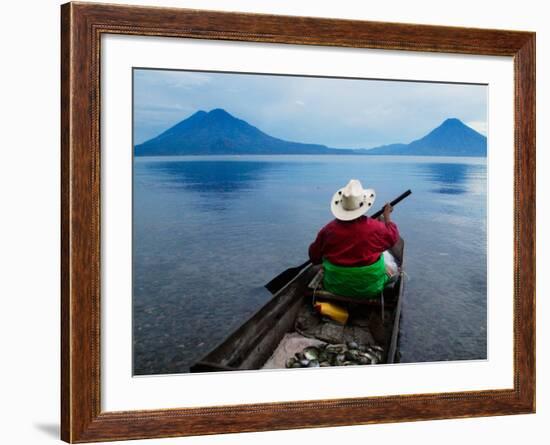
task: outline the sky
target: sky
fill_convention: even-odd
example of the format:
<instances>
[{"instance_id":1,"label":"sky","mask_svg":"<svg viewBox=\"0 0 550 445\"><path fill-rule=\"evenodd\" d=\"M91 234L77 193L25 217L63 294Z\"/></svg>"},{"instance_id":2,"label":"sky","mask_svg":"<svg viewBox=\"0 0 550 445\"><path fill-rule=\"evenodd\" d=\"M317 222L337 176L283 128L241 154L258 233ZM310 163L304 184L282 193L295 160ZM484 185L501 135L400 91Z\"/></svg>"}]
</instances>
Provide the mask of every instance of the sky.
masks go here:
<instances>
[{"instance_id":1,"label":"sky","mask_svg":"<svg viewBox=\"0 0 550 445\"><path fill-rule=\"evenodd\" d=\"M448 118L455 117L486 136L487 122L487 87L482 85L310 77L186 71L134 69L134 143L139 144L157 135L200 110L209 111L216 108L221 108L272 136L290 141L321 144L336 148L367 148L394 143L408 143L425 135Z\"/></svg>"}]
</instances>

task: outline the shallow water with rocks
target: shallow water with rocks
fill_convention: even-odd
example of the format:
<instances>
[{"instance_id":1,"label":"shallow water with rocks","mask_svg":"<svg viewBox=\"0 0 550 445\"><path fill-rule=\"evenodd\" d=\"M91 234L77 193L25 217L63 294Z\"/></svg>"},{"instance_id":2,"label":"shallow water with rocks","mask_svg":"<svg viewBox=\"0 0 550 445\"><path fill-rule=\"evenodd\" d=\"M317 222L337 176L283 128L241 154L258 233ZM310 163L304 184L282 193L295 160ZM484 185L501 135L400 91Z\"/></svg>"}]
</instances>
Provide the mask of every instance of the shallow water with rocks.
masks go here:
<instances>
[{"instance_id":1,"label":"shallow water with rocks","mask_svg":"<svg viewBox=\"0 0 550 445\"><path fill-rule=\"evenodd\" d=\"M331 219L329 204L332 194L352 177L377 190L376 209L410 188L414 194L395 208L393 216L405 241L405 267L408 276L401 323L400 350L402 362L486 359L487 354L486 323L487 308L486 299L486 158L462 158L378 156L210 156L199 157L136 158L134 166L133 273L133 366L135 375L187 373L189 366L216 346L270 298L263 285L284 269L303 263L307 257L307 248L320 228Z\"/></svg>"}]
</instances>

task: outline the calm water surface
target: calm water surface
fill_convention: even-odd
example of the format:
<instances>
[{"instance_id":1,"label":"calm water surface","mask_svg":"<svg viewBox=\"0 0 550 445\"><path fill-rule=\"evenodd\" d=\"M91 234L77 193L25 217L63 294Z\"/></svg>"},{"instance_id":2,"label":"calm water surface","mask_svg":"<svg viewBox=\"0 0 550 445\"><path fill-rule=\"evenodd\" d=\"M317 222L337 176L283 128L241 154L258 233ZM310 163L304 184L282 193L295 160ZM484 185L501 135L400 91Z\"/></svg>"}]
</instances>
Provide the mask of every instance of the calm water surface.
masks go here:
<instances>
[{"instance_id":1,"label":"calm water surface","mask_svg":"<svg viewBox=\"0 0 550 445\"><path fill-rule=\"evenodd\" d=\"M186 373L190 365L219 343L271 297L262 286L284 269L303 263L307 258L307 249L319 229L332 218L329 203L333 193L353 178L360 179L365 187L374 187L377 192L376 209L410 187L414 194L396 207L393 216L406 243L405 261L408 278L402 316L400 346L403 362L486 359L486 158L454 158L347 156L211 156L202 157L136 158L134 168L134 225L133 229L134 293L133 306L134 374Z\"/></svg>"}]
</instances>

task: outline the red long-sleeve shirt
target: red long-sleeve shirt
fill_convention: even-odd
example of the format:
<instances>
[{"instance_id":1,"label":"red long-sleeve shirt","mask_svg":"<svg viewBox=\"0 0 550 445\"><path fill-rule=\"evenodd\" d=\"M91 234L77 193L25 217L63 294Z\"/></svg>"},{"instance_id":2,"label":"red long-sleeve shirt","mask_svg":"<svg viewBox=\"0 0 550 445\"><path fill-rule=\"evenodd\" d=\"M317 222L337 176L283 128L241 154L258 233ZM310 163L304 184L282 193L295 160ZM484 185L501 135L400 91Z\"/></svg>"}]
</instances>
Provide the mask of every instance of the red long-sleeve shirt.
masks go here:
<instances>
[{"instance_id":1,"label":"red long-sleeve shirt","mask_svg":"<svg viewBox=\"0 0 550 445\"><path fill-rule=\"evenodd\" d=\"M399 230L394 222L383 222L363 216L351 221L333 220L320 230L315 241L309 246L309 257L313 264L320 264L323 258L336 265L345 266L362 266L369 265L378 260L382 252L392 247L399 240Z\"/></svg>"}]
</instances>

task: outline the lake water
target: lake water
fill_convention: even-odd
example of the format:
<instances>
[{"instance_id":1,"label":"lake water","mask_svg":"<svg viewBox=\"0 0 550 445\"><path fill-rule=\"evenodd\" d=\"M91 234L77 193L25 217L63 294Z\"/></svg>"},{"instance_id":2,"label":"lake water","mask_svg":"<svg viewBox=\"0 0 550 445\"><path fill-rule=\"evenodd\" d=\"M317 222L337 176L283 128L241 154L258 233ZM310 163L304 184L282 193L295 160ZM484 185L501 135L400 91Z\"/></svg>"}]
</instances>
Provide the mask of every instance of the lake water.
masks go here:
<instances>
[{"instance_id":1,"label":"lake water","mask_svg":"<svg viewBox=\"0 0 550 445\"><path fill-rule=\"evenodd\" d=\"M271 297L262 285L284 270L307 260L307 249L321 227L333 218L328 207L333 193L354 177L377 191L375 210L410 187L414 194L394 208L393 218L406 242L405 256L407 280L401 325L400 349L402 362L486 359L486 158L447 158L372 156L210 156L204 157L136 158L134 168L134 223L133 232L134 298L133 303L134 373L138 375L188 372L189 366L219 343Z\"/></svg>"}]
</instances>

